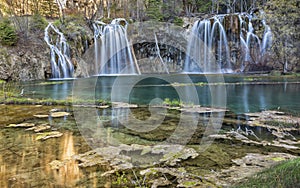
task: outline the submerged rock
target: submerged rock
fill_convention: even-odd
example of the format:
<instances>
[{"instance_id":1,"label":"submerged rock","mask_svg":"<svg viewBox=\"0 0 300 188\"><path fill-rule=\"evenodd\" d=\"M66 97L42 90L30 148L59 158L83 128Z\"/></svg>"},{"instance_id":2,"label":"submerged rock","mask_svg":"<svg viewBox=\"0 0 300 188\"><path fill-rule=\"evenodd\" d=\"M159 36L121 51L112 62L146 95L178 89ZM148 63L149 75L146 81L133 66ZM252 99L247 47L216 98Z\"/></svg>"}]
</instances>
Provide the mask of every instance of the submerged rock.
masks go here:
<instances>
[{"instance_id":1,"label":"submerged rock","mask_svg":"<svg viewBox=\"0 0 300 188\"><path fill-rule=\"evenodd\" d=\"M36 125L32 123L23 123L19 124L11 124L5 127L12 128L24 128L33 127Z\"/></svg>"},{"instance_id":2,"label":"submerged rock","mask_svg":"<svg viewBox=\"0 0 300 188\"><path fill-rule=\"evenodd\" d=\"M47 124L43 124L36 126L26 129L26 131L30 131L33 130L35 132L41 132L47 130L51 128L51 126Z\"/></svg>"},{"instance_id":3,"label":"submerged rock","mask_svg":"<svg viewBox=\"0 0 300 188\"><path fill-rule=\"evenodd\" d=\"M183 160L188 160L186 159L191 158L193 159L197 157L199 155L194 149L190 148L186 148L178 152L172 153L168 153L164 155L160 162L162 162L170 166L175 166L175 165Z\"/></svg>"},{"instance_id":4,"label":"submerged rock","mask_svg":"<svg viewBox=\"0 0 300 188\"><path fill-rule=\"evenodd\" d=\"M159 177L161 178L158 178L149 182L152 183L151 188L155 188L163 186L167 186L172 184L173 183L164 177Z\"/></svg>"},{"instance_id":5,"label":"submerged rock","mask_svg":"<svg viewBox=\"0 0 300 188\"><path fill-rule=\"evenodd\" d=\"M54 112L50 114L51 117L56 118L68 116L71 114L67 112Z\"/></svg>"},{"instance_id":6,"label":"submerged rock","mask_svg":"<svg viewBox=\"0 0 300 188\"><path fill-rule=\"evenodd\" d=\"M79 165L81 167L87 167L97 165L108 165L114 169L101 175L104 176L109 175L117 171L122 170L132 169L136 165L144 167L144 168L153 166L159 164L166 166L173 166L177 165L180 161L186 160L190 158L194 158L198 156L198 153L194 149L190 148L186 148L180 145L167 145L145 146L136 144L128 145L122 144L119 146L109 146L101 148L96 149L85 153L74 156L75 159L81 162Z\"/></svg>"},{"instance_id":7,"label":"submerged rock","mask_svg":"<svg viewBox=\"0 0 300 188\"><path fill-rule=\"evenodd\" d=\"M60 137L64 134L62 133L57 131L53 131L51 132L37 133L38 135L37 134L36 140L46 140L50 138L55 138Z\"/></svg>"},{"instance_id":8,"label":"submerged rock","mask_svg":"<svg viewBox=\"0 0 300 188\"><path fill-rule=\"evenodd\" d=\"M50 163L49 164L52 170L57 170L64 166L65 166L65 162L60 161L56 160L55 160Z\"/></svg>"},{"instance_id":9,"label":"submerged rock","mask_svg":"<svg viewBox=\"0 0 300 188\"><path fill-rule=\"evenodd\" d=\"M50 116L48 115L34 115L34 117L41 118L48 118Z\"/></svg>"}]
</instances>

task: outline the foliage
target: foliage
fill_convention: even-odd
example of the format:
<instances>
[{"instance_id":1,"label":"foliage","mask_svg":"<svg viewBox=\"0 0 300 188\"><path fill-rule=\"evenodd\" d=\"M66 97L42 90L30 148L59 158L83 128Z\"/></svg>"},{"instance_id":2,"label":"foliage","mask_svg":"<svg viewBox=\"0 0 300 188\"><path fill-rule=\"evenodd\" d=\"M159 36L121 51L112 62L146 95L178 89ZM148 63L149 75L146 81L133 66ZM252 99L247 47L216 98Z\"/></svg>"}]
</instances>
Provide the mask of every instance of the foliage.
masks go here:
<instances>
[{"instance_id":1,"label":"foliage","mask_svg":"<svg viewBox=\"0 0 300 188\"><path fill-rule=\"evenodd\" d=\"M260 188L269 187L299 187L300 185L300 158L290 160L282 163L264 171L249 179L242 184L235 186L240 188L247 187L262 187Z\"/></svg>"},{"instance_id":2,"label":"foliage","mask_svg":"<svg viewBox=\"0 0 300 188\"><path fill-rule=\"evenodd\" d=\"M149 0L148 3L148 5L146 11L146 15L150 20L157 21L162 21L163 17L162 13L161 12L161 8L162 4L160 0Z\"/></svg>"},{"instance_id":3,"label":"foliage","mask_svg":"<svg viewBox=\"0 0 300 188\"><path fill-rule=\"evenodd\" d=\"M125 188L128 187L124 185L128 184L129 181L126 176L125 172L121 172L123 173L121 175L117 170L116 174L117 180L112 183L118 186L121 186Z\"/></svg>"},{"instance_id":4,"label":"foliage","mask_svg":"<svg viewBox=\"0 0 300 188\"><path fill-rule=\"evenodd\" d=\"M182 26L184 22L183 19L179 18L180 17L175 17L174 20L174 24L178 26Z\"/></svg>"},{"instance_id":5,"label":"foliage","mask_svg":"<svg viewBox=\"0 0 300 188\"><path fill-rule=\"evenodd\" d=\"M19 86L12 82L1 82L1 88L2 86L0 93L1 98L5 99L4 100L11 97L17 97L19 94L21 90Z\"/></svg>"},{"instance_id":6,"label":"foliage","mask_svg":"<svg viewBox=\"0 0 300 188\"><path fill-rule=\"evenodd\" d=\"M54 26L56 27L60 27L61 25L61 21L58 19L56 19L53 23Z\"/></svg>"},{"instance_id":7,"label":"foliage","mask_svg":"<svg viewBox=\"0 0 300 188\"><path fill-rule=\"evenodd\" d=\"M35 14L34 16L33 14L32 20L30 26L31 31L37 31L41 30L40 31L45 29L46 28L48 23L46 19L42 16L39 14Z\"/></svg>"},{"instance_id":8,"label":"foliage","mask_svg":"<svg viewBox=\"0 0 300 188\"><path fill-rule=\"evenodd\" d=\"M0 42L2 45L6 45L11 46L15 45L18 39L17 34L14 27L11 24L10 20L6 18L4 18L4 19L0 21Z\"/></svg>"},{"instance_id":9,"label":"foliage","mask_svg":"<svg viewBox=\"0 0 300 188\"><path fill-rule=\"evenodd\" d=\"M171 107L181 107L183 105L181 101L177 99L170 100L169 98L165 98L163 104Z\"/></svg>"}]
</instances>

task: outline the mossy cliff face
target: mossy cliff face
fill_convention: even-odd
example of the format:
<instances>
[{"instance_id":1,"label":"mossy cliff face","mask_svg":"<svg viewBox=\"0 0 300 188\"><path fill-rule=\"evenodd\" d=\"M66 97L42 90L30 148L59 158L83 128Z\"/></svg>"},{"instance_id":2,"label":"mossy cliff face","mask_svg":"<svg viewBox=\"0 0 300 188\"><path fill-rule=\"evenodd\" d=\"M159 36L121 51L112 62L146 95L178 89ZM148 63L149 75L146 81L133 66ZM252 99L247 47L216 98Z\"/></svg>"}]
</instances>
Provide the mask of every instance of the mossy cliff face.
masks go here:
<instances>
[{"instance_id":1,"label":"mossy cliff face","mask_svg":"<svg viewBox=\"0 0 300 188\"><path fill-rule=\"evenodd\" d=\"M21 39L16 46L10 47L4 46L0 46L0 79L5 80L19 81L20 80L33 80L44 79L50 76L51 69L49 62L49 50L42 40L38 38L35 39L24 41Z\"/></svg>"},{"instance_id":2,"label":"mossy cliff face","mask_svg":"<svg viewBox=\"0 0 300 188\"><path fill-rule=\"evenodd\" d=\"M50 51L49 47L44 40L44 28L30 28L24 32L27 34L19 33L19 34L17 43L11 46L0 44L0 80L15 81L37 80L51 78ZM86 51L93 41L93 33L82 20L77 20L73 18L66 18L65 24L57 23L59 30L63 32L71 48L71 60L74 65L76 77L81 77L88 76L85 67L89 67L82 61L81 57Z\"/></svg>"}]
</instances>

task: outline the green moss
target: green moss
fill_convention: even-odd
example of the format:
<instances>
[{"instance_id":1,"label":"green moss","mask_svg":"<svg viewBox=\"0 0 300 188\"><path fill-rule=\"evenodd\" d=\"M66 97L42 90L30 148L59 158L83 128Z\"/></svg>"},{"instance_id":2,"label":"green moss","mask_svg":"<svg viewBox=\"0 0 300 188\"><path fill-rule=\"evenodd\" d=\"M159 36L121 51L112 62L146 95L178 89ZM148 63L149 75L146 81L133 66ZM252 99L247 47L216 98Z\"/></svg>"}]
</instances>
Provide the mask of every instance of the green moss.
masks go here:
<instances>
[{"instance_id":1,"label":"green moss","mask_svg":"<svg viewBox=\"0 0 300 188\"><path fill-rule=\"evenodd\" d=\"M184 22L182 18L178 17L175 17L173 23L174 21L174 24L178 26L182 26Z\"/></svg>"},{"instance_id":2,"label":"green moss","mask_svg":"<svg viewBox=\"0 0 300 188\"><path fill-rule=\"evenodd\" d=\"M297 158L297 159L286 161L279 164L275 166L263 171L252 177L248 179L244 182L234 186L239 188L248 187L259 187L263 188L272 187L299 187L300 185L300 158Z\"/></svg>"},{"instance_id":3,"label":"green moss","mask_svg":"<svg viewBox=\"0 0 300 188\"><path fill-rule=\"evenodd\" d=\"M183 185L186 187L193 187L199 184L197 183L199 182L190 181L186 181L188 182L184 182Z\"/></svg>"},{"instance_id":4,"label":"green moss","mask_svg":"<svg viewBox=\"0 0 300 188\"><path fill-rule=\"evenodd\" d=\"M284 161L285 159L281 157L275 157L273 158L270 159L277 162L281 161Z\"/></svg>"},{"instance_id":5,"label":"green moss","mask_svg":"<svg viewBox=\"0 0 300 188\"><path fill-rule=\"evenodd\" d=\"M111 102L106 100L100 99L96 100L92 100L76 99L69 98L62 100L58 100L49 98L47 99L43 99L27 98L19 96L10 96L12 97L2 98L0 96L0 104L17 104L24 105L22 104L37 105L48 105L46 106L55 105L69 106L74 105L87 105L106 106L111 106ZM1 96L1 91L0 94Z\"/></svg>"},{"instance_id":6,"label":"green moss","mask_svg":"<svg viewBox=\"0 0 300 188\"><path fill-rule=\"evenodd\" d=\"M63 81L56 81L52 82L42 82L37 85L51 85L62 84L66 83Z\"/></svg>"},{"instance_id":7,"label":"green moss","mask_svg":"<svg viewBox=\"0 0 300 188\"><path fill-rule=\"evenodd\" d=\"M163 104L171 107L179 107L183 106L182 102L180 100L176 99L170 100L169 98L165 98Z\"/></svg>"}]
</instances>

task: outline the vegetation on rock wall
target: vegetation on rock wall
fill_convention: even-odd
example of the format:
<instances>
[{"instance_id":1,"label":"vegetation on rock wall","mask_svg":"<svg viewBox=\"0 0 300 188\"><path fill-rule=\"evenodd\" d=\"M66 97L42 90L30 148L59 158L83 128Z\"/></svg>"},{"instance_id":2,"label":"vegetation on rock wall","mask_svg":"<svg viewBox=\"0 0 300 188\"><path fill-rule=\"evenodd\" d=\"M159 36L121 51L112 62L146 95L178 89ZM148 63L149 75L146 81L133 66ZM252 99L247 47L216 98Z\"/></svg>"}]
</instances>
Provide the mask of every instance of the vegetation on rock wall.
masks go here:
<instances>
[{"instance_id":1,"label":"vegetation on rock wall","mask_svg":"<svg viewBox=\"0 0 300 188\"><path fill-rule=\"evenodd\" d=\"M65 34L67 39L71 46L72 60L75 66L80 57L93 42L93 38L91 23L95 20L101 20L107 22L117 17L124 17L131 21L143 21L150 20L173 23L179 26L183 26L184 22L182 17L190 17L205 18L215 14L233 13L242 12L257 12L258 9L264 10L267 24L270 25L274 35L274 41L269 58L265 60L272 68L283 72L296 71L300 71L300 66L298 54L300 49L299 11L299 0L294 0L290 1L284 0L239 0L235 1L229 0L172 0L97 0L93 1L77 0L67 0L65 3L60 0L28 0L24 1L12 0L0 0L0 17L9 17L10 22L2 18L0 33L1 45L15 45L17 46L28 43L35 37L40 38L32 44L43 43L43 30L47 24L47 19L52 22Z\"/></svg>"},{"instance_id":2,"label":"vegetation on rock wall","mask_svg":"<svg viewBox=\"0 0 300 188\"><path fill-rule=\"evenodd\" d=\"M33 31L38 31L36 30L40 31L45 29L48 23L46 19L42 16L40 14L36 14L32 16L32 21L30 25L30 30Z\"/></svg>"},{"instance_id":3,"label":"vegetation on rock wall","mask_svg":"<svg viewBox=\"0 0 300 188\"><path fill-rule=\"evenodd\" d=\"M9 19L5 18L0 21L0 42L2 45L6 45L11 46L16 44L17 40L18 39L17 34L14 27L11 25L11 21Z\"/></svg>"},{"instance_id":4,"label":"vegetation on rock wall","mask_svg":"<svg viewBox=\"0 0 300 188\"><path fill-rule=\"evenodd\" d=\"M270 25L274 36L273 39L273 48L272 46L273 54L273 61L274 61L281 65L284 72L295 71L299 65L300 59L299 55L300 53L300 11L299 13L300 7L300 2L297 0L273 0L269 1L262 7L266 13L267 21Z\"/></svg>"}]
</instances>

